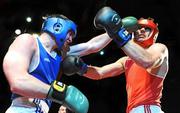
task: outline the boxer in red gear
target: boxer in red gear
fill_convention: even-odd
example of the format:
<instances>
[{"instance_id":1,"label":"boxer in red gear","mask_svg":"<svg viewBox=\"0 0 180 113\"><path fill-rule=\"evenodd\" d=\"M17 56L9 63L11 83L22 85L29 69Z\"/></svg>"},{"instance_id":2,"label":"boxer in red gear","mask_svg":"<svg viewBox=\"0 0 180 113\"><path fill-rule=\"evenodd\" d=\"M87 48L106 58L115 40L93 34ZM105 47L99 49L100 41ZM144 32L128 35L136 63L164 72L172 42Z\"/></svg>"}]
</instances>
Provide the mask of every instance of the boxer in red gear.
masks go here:
<instances>
[{"instance_id":1,"label":"boxer in red gear","mask_svg":"<svg viewBox=\"0 0 180 113\"><path fill-rule=\"evenodd\" d=\"M156 24L152 18L146 19L142 18L138 20L139 29L133 32L131 40L128 40L121 48L127 56L121 58L115 62L101 67L93 66L89 65L87 70L84 76L91 79L98 80L106 78L118 76L119 75L125 73L127 83L126 86L128 98L127 113L163 113L160 106L161 102L160 100L162 96L163 84L165 78L168 72L169 65L168 64L168 49L165 44L159 43L155 43L159 32L158 28L158 24ZM114 39L108 37L107 33L105 33L96 37L85 43L82 43L71 47L69 53L70 55L74 55L83 56L100 51L104 47Z\"/></svg>"},{"instance_id":2,"label":"boxer in red gear","mask_svg":"<svg viewBox=\"0 0 180 113\"><path fill-rule=\"evenodd\" d=\"M162 96L163 84L163 83L168 71L168 51L167 47L163 44L159 43L155 43L156 40L159 32L157 25L153 20L154 19L150 18L146 19L142 18L138 20L138 24L140 25L139 29L133 33L133 38L129 41L122 47L121 48L127 56L125 56L121 58L114 63L106 65L101 67L93 66L88 66L88 70L86 74L83 75L86 77L96 80L117 76L125 72L126 82L126 87L128 98L127 113L163 113L160 106L161 102L160 100Z\"/></svg>"}]
</instances>

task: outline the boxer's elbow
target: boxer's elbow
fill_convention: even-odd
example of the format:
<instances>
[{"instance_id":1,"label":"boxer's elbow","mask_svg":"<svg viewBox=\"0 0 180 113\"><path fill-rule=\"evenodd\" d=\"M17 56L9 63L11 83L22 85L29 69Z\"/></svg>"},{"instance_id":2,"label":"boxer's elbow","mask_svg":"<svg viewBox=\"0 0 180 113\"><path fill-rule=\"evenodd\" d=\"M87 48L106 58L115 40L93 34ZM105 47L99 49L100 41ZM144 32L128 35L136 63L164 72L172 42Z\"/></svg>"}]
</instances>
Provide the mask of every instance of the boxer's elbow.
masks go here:
<instances>
[{"instance_id":1,"label":"boxer's elbow","mask_svg":"<svg viewBox=\"0 0 180 113\"><path fill-rule=\"evenodd\" d=\"M10 86L10 90L12 93L16 93L19 92L19 88L17 84L15 84L11 83Z\"/></svg>"},{"instance_id":2,"label":"boxer's elbow","mask_svg":"<svg viewBox=\"0 0 180 113\"><path fill-rule=\"evenodd\" d=\"M154 65L154 61L150 59L142 59L144 60L139 60L139 62L137 62L139 65L146 69L147 69L153 66Z\"/></svg>"},{"instance_id":3,"label":"boxer's elbow","mask_svg":"<svg viewBox=\"0 0 180 113\"><path fill-rule=\"evenodd\" d=\"M22 85L18 80L14 80L10 82L9 83L11 92L19 94L17 93L20 92Z\"/></svg>"},{"instance_id":4,"label":"boxer's elbow","mask_svg":"<svg viewBox=\"0 0 180 113\"><path fill-rule=\"evenodd\" d=\"M11 92L18 94L22 93L20 92L23 91L26 86L26 82L24 82L28 80L27 79L20 77L14 77L14 78L9 80L9 84Z\"/></svg>"}]
</instances>

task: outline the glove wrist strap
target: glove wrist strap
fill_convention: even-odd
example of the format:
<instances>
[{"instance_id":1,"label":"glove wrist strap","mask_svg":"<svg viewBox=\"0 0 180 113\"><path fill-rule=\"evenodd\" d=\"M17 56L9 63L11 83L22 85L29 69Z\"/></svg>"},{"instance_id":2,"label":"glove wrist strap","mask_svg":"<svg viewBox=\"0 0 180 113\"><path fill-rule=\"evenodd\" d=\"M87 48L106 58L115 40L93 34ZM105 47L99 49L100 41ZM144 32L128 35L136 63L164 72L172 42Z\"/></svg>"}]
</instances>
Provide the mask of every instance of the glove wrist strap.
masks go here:
<instances>
[{"instance_id":1,"label":"glove wrist strap","mask_svg":"<svg viewBox=\"0 0 180 113\"><path fill-rule=\"evenodd\" d=\"M111 34L112 37L114 41L118 46L119 47L121 48L122 47L130 40L131 40L132 36L133 35L127 32L129 31L127 31L123 28L121 29L117 32L115 34Z\"/></svg>"},{"instance_id":2,"label":"glove wrist strap","mask_svg":"<svg viewBox=\"0 0 180 113\"><path fill-rule=\"evenodd\" d=\"M80 70L81 71L77 72L78 75L83 76L86 72L87 74L88 65L87 64L83 64L83 65Z\"/></svg>"},{"instance_id":3,"label":"glove wrist strap","mask_svg":"<svg viewBox=\"0 0 180 113\"><path fill-rule=\"evenodd\" d=\"M47 95L47 99L48 98L57 103L63 104L65 98L67 86L63 83L55 80L55 81L52 82L51 86Z\"/></svg>"}]
</instances>

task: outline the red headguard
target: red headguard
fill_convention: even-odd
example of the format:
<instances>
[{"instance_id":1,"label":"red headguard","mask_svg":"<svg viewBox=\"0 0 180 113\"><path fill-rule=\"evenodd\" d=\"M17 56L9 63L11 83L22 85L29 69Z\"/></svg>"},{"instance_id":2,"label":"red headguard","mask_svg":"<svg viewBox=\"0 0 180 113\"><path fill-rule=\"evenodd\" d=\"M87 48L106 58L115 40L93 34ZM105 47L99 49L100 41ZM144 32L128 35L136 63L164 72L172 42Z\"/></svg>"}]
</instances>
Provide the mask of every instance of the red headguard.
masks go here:
<instances>
[{"instance_id":1,"label":"red headguard","mask_svg":"<svg viewBox=\"0 0 180 113\"><path fill-rule=\"evenodd\" d=\"M141 17L138 21L138 24L142 27L149 28L151 31L147 40L142 41L144 42L138 43L142 46L145 47L149 47L150 46L155 42L158 35L159 31L157 26L159 25L153 22L155 21L151 18L146 19L142 18Z\"/></svg>"}]
</instances>

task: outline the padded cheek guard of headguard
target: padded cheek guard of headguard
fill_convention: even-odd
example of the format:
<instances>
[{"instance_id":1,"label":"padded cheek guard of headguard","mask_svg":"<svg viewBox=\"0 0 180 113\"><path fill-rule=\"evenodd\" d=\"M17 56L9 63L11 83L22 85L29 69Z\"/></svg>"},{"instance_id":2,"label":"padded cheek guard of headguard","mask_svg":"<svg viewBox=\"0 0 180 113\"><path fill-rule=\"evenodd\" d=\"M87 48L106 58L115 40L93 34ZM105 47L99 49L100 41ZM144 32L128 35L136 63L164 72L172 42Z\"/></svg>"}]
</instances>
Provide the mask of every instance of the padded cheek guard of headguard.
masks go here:
<instances>
[{"instance_id":1,"label":"padded cheek guard of headguard","mask_svg":"<svg viewBox=\"0 0 180 113\"><path fill-rule=\"evenodd\" d=\"M144 40L144 41L139 44L144 47L148 47L152 45L155 41L159 32L158 28L158 24L153 22L155 21L151 18L146 19L142 18L141 17L138 21L138 23L141 27L145 27L146 29L146 27L150 29L151 31L151 32L147 40Z\"/></svg>"},{"instance_id":2,"label":"padded cheek guard of headguard","mask_svg":"<svg viewBox=\"0 0 180 113\"><path fill-rule=\"evenodd\" d=\"M49 33L50 35L54 37L57 44L59 50L61 49L64 44L64 43L66 40L66 36L68 32L69 30L70 32L70 30L74 32L74 37L76 37L77 31L76 27L77 28L76 24L72 21L68 19L64 19L59 17L48 17L44 22L42 26L42 31L45 32Z\"/></svg>"}]
</instances>

